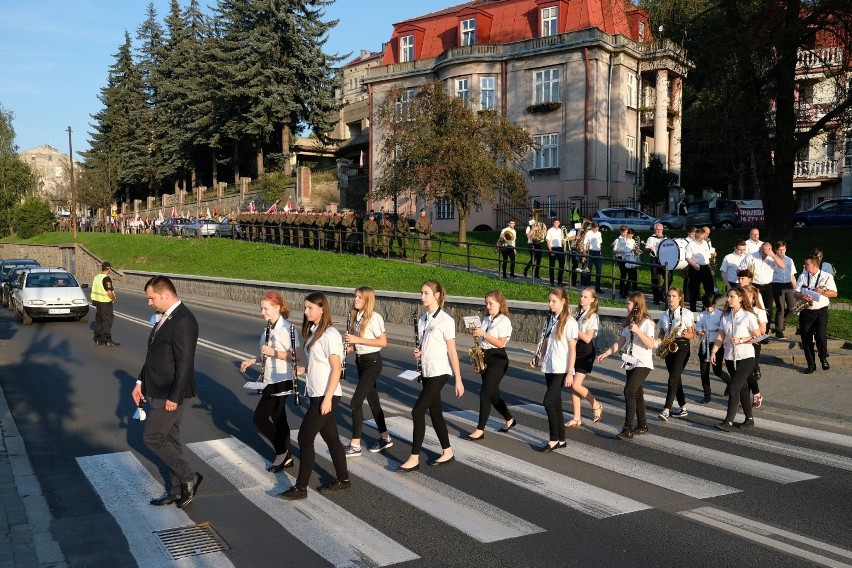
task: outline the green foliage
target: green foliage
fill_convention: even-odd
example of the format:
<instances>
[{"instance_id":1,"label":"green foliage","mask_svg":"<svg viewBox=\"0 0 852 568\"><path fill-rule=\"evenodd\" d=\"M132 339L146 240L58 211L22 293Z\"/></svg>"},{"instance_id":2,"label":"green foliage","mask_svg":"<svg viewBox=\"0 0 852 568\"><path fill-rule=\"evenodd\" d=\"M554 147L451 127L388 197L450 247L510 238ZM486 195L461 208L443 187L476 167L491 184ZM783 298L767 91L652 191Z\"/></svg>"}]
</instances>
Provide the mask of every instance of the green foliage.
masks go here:
<instances>
[{"instance_id":1,"label":"green foliage","mask_svg":"<svg viewBox=\"0 0 852 568\"><path fill-rule=\"evenodd\" d=\"M53 230L56 219L49 206L43 200L33 197L27 197L24 202L15 206L12 213L12 221L15 232L18 236L24 239L32 238L33 236Z\"/></svg>"},{"instance_id":2,"label":"green foliage","mask_svg":"<svg viewBox=\"0 0 852 568\"><path fill-rule=\"evenodd\" d=\"M274 172L261 175L257 181L253 182L252 187L258 190L262 201L271 204L277 201L284 201L295 193L295 180L291 176L287 176L280 172Z\"/></svg>"},{"instance_id":3,"label":"green foliage","mask_svg":"<svg viewBox=\"0 0 852 568\"><path fill-rule=\"evenodd\" d=\"M7 111L0 103L0 156L10 156L16 154L16 147L14 143L15 135L15 131L12 123L14 115L11 111Z\"/></svg>"},{"instance_id":4,"label":"green foliage","mask_svg":"<svg viewBox=\"0 0 852 568\"><path fill-rule=\"evenodd\" d=\"M643 177L644 183L639 195L639 199L641 203L649 205L655 205L666 201L668 197L668 191L670 176L659 156L654 153L650 159L648 167L645 168Z\"/></svg>"},{"instance_id":5,"label":"green foliage","mask_svg":"<svg viewBox=\"0 0 852 568\"><path fill-rule=\"evenodd\" d=\"M0 235L9 235L13 209L27 193L34 190L37 180L29 165L16 155L0 155Z\"/></svg>"}]
</instances>

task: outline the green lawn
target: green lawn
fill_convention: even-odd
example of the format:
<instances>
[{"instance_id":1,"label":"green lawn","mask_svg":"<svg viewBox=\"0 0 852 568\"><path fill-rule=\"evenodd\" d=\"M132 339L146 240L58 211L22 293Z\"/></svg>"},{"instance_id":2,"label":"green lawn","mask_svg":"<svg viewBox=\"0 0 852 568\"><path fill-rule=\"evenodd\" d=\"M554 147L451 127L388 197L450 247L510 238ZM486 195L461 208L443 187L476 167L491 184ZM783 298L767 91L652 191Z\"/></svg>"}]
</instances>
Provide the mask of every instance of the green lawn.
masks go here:
<instances>
[{"instance_id":1,"label":"green lawn","mask_svg":"<svg viewBox=\"0 0 852 568\"><path fill-rule=\"evenodd\" d=\"M423 280L435 277L446 286L450 295L478 297L495 288L500 288L510 300L546 302L548 285L533 285L523 281L499 280L491 276L437 267L438 255L443 263L485 269L496 276L498 256L493 247L498 237L498 231L469 233L469 241L473 246L466 249L458 247L455 234L438 235L444 242L434 244L429 264L405 263L225 239L178 239L147 235L128 235L93 233L78 233L79 242L120 269L134 269L155 272L168 272L345 287L355 287L367 284L379 290L417 292ZM852 262L852 250L829 244L845 242L845 229L810 229L794 232L787 241L789 254L800 267L805 254L814 247L821 246L826 252L826 259L834 264L838 272L840 295L837 301L850 302L843 278ZM828 330L834 336L852 340L852 312L833 310ZM747 237L746 230L713 231L711 238L721 257L733 248L734 241ZM13 238L4 240L42 244L62 244L72 241L69 233L47 233L24 242ZM525 251L519 251L517 273L521 274L528 257ZM650 283L648 269L639 269L639 282ZM603 275L610 274L610 265L604 261ZM605 244L616 237L614 232L605 235ZM620 306L621 302L605 301L603 305ZM520 230L519 247L524 248L523 234ZM472 256L468 262L468 249ZM574 293L572 303L577 301Z\"/></svg>"}]
</instances>

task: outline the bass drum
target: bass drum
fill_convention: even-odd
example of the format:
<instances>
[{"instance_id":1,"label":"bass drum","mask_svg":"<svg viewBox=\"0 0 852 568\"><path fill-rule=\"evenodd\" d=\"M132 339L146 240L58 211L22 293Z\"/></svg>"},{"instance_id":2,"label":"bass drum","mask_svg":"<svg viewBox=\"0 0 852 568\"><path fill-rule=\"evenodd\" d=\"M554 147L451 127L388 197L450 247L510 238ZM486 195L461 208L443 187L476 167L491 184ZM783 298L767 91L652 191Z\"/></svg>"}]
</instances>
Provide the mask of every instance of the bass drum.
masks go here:
<instances>
[{"instance_id":1,"label":"bass drum","mask_svg":"<svg viewBox=\"0 0 852 568\"><path fill-rule=\"evenodd\" d=\"M658 246L657 255L660 264L666 266L667 270L684 269L688 264L685 258L685 254L687 243L686 239L682 238L668 238L661 241Z\"/></svg>"}]
</instances>

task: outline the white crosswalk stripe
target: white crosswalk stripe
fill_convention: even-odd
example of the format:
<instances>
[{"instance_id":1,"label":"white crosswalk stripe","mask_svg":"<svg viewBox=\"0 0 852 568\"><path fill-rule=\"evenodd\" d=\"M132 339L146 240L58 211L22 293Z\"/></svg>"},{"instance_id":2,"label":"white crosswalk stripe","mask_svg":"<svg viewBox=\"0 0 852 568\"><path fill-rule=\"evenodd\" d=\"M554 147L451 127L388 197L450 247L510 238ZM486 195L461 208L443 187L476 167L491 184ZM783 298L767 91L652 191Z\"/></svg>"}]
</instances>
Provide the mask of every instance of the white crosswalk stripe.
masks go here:
<instances>
[{"instance_id":1,"label":"white crosswalk stripe","mask_svg":"<svg viewBox=\"0 0 852 568\"><path fill-rule=\"evenodd\" d=\"M555 451L576 460L587 463L694 498L705 499L739 492L740 490L643 461L577 442L568 439L566 448ZM518 425L505 435L525 443L540 446L548 441L542 436L540 431ZM466 410L445 413L446 416L467 424L476 425L479 415L473 411ZM504 422L489 421L489 425L495 429L502 426Z\"/></svg>"},{"instance_id":2,"label":"white crosswalk stripe","mask_svg":"<svg viewBox=\"0 0 852 568\"><path fill-rule=\"evenodd\" d=\"M542 532L543 529L479 499L417 472L401 475L395 471L400 462L381 453L373 454L365 450L360 458L350 458L347 462L349 473L389 493L481 542L492 542ZM318 443L315 448L318 455L331 460L328 448L322 443ZM290 437L297 439L298 431L293 430Z\"/></svg>"},{"instance_id":3,"label":"white crosswalk stripe","mask_svg":"<svg viewBox=\"0 0 852 568\"><path fill-rule=\"evenodd\" d=\"M117 453L80 457L76 461L109 512L115 519L127 539L130 551L139 566L158 568L174 567L225 568L234 566L223 553L217 552L175 559L167 552L152 533L161 530L192 525L192 521L183 510L173 507L152 507L148 502L151 498L162 494L163 488L130 451Z\"/></svg>"},{"instance_id":4,"label":"white crosswalk stripe","mask_svg":"<svg viewBox=\"0 0 852 568\"><path fill-rule=\"evenodd\" d=\"M652 434L646 434L634 437L633 443L676 455L681 458L697 461L782 484L791 483L814 479L818 476L765 462L732 454L697 445ZM539 405L528 404L512 407L513 410L533 415L545 415L545 409ZM615 436L620 429L602 422L589 426L590 429L609 436Z\"/></svg>"},{"instance_id":5,"label":"white crosswalk stripe","mask_svg":"<svg viewBox=\"0 0 852 568\"><path fill-rule=\"evenodd\" d=\"M453 444L457 461L563 504L571 508L596 518L602 518L649 509L649 505L643 503L502 453L464 440L454 439ZM394 436L411 441L413 426L411 421L396 416L385 421ZM425 441L434 451L438 444L433 432L428 427Z\"/></svg>"},{"instance_id":6,"label":"white crosswalk stripe","mask_svg":"<svg viewBox=\"0 0 852 568\"><path fill-rule=\"evenodd\" d=\"M289 502L279 499L275 495L289 488L295 480L290 476L285 474L285 481L279 482L275 476L261 468L265 460L248 446L234 438L228 438L187 444L188 448L237 488L243 496L276 521L288 532L335 566L385 566L416 559L418 555L396 542L312 489L308 488L309 496L306 500ZM357 533L348 529L355 526L359 527Z\"/></svg>"}]
</instances>

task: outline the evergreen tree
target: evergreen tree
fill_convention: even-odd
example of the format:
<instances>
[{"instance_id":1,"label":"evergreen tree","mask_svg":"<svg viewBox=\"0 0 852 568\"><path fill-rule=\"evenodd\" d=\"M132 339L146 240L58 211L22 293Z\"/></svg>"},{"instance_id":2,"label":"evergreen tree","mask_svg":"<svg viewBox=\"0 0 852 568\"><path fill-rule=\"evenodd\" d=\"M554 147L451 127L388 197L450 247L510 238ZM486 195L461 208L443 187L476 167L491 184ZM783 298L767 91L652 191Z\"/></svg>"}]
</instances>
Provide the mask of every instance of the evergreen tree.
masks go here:
<instances>
[{"instance_id":1,"label":"evergreen tree","mask_svg":"<svg viewBox=\"0 0 852 568\"><path fill-rule=\"evenodd\" d=\"M0 156L10 156L16 153L17 148L14 143L15 135L15 131L12 123L14 115L11 111L7 111L0 103Z\"/></svg>"},{"instance_id":2,"label":"evergreen tree","mask_svg":"<svg viewBox=\"0 0 852 568\"><path fill-rule=\"evenodd\" d=\"M147 183L149 191L156 192L160 181L176 172L172 162L168 164L161 144L170 140L170 136L161 137L157 135L168 131L169 121L168 115L156 108L161 99L160 86L164 79L161 74L164 37L164 30L158 19L155 3L149 2L146 12L146 18L137 29L136 37L139 42L137 50L137 60L136 64L141 85L141 94L145 103L134 108L131 118L137 126L136 135L139 144L144 145L145 151L137 156L135 166L141 173L142 180Z\"/></svg>"}]
</instances>

